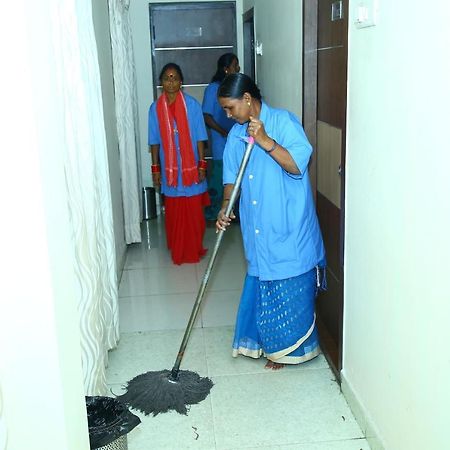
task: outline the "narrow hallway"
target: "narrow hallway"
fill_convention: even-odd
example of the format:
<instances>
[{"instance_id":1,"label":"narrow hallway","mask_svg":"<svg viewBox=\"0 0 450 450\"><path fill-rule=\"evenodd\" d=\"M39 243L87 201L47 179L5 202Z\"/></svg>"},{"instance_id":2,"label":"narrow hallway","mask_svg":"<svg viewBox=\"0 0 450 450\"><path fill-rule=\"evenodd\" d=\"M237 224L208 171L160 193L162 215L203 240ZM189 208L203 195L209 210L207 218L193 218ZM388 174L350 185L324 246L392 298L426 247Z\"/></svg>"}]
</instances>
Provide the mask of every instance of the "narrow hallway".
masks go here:
<instances>
[{"instance_id":1,"label":"narrow hallway","mask_svg":"<svg viewBox=\"0 0 450 450\"><path fill-rule=\"evenodd\" d=\"M235 359L230 356L234 322L245 272L245 265L239 227L234 224L225 235L210 279L205 297L181 367L211 378L215 384L209 396L201 404L193 405L187 417L172 412L154 417L140 415L143 422L128 435L129 450L183 449L240 449L357 450L370 450L346 402L323 355L307 363L277 371L264 370L265 360L254 360L242 357ZM198 264L174 266L166 248L162 217L142 223L143 243L128 246L127 258L119 289L121 338L118 348L110 352L107 380L112 392L119 395L122 385L135 376L150 370L170 369L173 365L194 300L208 261L208 257ZM215 239L214 228L206 228L205 245L212 249Z\"/></svg>"}]
</instances>

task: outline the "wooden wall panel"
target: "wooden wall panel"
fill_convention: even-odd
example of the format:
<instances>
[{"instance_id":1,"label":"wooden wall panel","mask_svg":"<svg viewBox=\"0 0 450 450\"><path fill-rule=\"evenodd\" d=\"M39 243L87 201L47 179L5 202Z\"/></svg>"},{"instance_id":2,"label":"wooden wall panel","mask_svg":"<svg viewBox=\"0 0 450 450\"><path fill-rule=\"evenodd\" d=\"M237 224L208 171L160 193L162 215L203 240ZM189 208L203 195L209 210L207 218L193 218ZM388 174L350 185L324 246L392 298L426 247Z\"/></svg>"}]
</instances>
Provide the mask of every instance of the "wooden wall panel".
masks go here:
<instances>
[{"instance_id":1,"label":"wooden wall panel","mask_svg":"<svg viewBox=\"0 0 450 450\"><path fill-rule=\"evenodd\" d=\"M317 164L318 168L317 175L317 190L338 208L341 209L341 178L339 172L339 168L341 164L342 130L321 121L317 121L317 146L320 150L317 157Z\"/></svg>"},{"instance_id":2,"label":"wooden wall panel","mask_svg":"<svg viewBox=\"0 0 450 450\"><path fill-rule=\"evenodd\" d=\"M328 267L333 273L338 280L341 280L340 247L340 241L339 237L340 223L341 218L340 213L340 209L338 208L319 192L317 194L317 210L325 247Z\"/></svg>"},{"instance_id":3,"label":"wooden wall panel","mask_svg":"<svg viewBox=\"0 0 450 450\"><path fill-rule=\"evenodd\" d=\"M317 320L321 347L326 356L338 379L339 379L342 362L343 307L343 283L338 281L330 271L327 271L327 278L328 288L326 292L321 292L316 301Z\"/></svg>"},{"instance_id":4,"label":"wooden wall panel","mask_svg":"<svg viewBox=\"0 0 450 450\"><path fill-rule=\"evenodd\" d=\"M320 0L318 3L318 27L320 31L318 35L318 48L334 47L343 45L343 42L345 38L346 28L346 21L342 20L331 21L331 12L333 0ZM347 14L346 6L344 1L344 14Z\"/></svg>"},{"instance_id":5,"label":"wooden wall panel","mask_svg":"<svg viewBox=\"0 0 450 450\"><path fill-rule=\"evenodd\" d=\"M345 128L346 100L346 65L347 67L346 54L347 50L341 46L336 48L320 50L318 52L318 94L317 119L339 128Z\"/></svg>"}]
</instances>

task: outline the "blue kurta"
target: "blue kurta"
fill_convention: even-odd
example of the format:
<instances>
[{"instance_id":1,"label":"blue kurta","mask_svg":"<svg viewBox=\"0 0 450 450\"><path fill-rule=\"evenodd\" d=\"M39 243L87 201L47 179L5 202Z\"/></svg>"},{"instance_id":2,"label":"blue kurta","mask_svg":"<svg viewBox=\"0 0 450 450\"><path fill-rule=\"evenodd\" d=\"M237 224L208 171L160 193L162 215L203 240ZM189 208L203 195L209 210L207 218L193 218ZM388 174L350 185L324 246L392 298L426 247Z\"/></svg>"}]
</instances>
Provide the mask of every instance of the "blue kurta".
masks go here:
<instances>
[{"instance_id":1,"label":"blue kurta","mask_svg":"<svg viewBox=\"0 0 450 450\"><path fill-rule=\"evenodd\" d=\"M240 207L240 219L246 257L248 264L248 275L257 277L262 281L286 279L306 273L325 260L325 252L314 204L307 168L312 150L297 116L287 111L272 108L263 102L259 119L264 123L266 133L288 151L301 171L300 175L289 174L260 147L255 145L242 181ZM234 184L246 144L240 138L246 136L247 125L235 124L228 136L224 153L223 184Z\"/></svg>"},{"instance_id":2,"label":"blue kurta","mask_svg":"<svg viewBox=\"0 0 450 450\"><path fill-rule=\"evenodd\" d=\"M217 92L221 82L211 82L205 90L202 106L203 112L212 116L216 123L228 132L236 122L234 120L227 118L226 114L220 105L217 98ZM214 160L222 160L227 137L223 136L215 130L211 129L211 134L212 156Z\"/></svg>"},{"instance_id":3,"label":"blue kurta","mask_svg":"<svg viewBox=\"0 0 450 450\"><path fill-rule=\"evenodd\" d=\"M182 181L182 171L178 170L178 182L176 187L168 186L165 171L165 160L157 113L156 101L149 107L148 124L148 145L160 145L159 153L161 168L161 193L171 197L188 197L201 194L207 191L207 182L205 180L200 183L189 186L183 186ZM199 158L197 144L198 141L204 141L208 139L207 133L202 112L201 106L197 100L183 92L185 99L187 111L187 117L189 125L192 145L194 153L195 161L198 163ZM175 143L177 154L178 167L180 168L180 152L178 134L175 132Z\"/></svg>"}]
</instances>

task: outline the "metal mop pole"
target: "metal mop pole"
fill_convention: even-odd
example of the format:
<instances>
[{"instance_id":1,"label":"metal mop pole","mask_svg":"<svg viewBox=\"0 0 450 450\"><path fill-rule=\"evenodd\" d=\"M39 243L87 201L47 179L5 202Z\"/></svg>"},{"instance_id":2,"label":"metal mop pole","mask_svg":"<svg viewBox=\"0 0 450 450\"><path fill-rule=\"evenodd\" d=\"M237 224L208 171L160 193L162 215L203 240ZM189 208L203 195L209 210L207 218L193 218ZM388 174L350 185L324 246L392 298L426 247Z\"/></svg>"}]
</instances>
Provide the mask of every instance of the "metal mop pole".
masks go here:
<instances>
[{"instance_id":1,"label":"metal mop pole","mask_svg":"<svg viewBox=\"0 0 450 450\"><path fill-rule=\"evenodd\" d=\"M175 381L178 375L180 365L193 327L198 314L205 290L222 240L224 232L222 229L217 234L216 241L205 272L203 279L196 298L186 330L174 365L171 371L170 380ZM248 137L247 144L238 173L225 214L228 218L230 215L239 192L244 172L246 167L252 150L254 146L254 141L253 137Z\"/></svg>"}]
</instances>

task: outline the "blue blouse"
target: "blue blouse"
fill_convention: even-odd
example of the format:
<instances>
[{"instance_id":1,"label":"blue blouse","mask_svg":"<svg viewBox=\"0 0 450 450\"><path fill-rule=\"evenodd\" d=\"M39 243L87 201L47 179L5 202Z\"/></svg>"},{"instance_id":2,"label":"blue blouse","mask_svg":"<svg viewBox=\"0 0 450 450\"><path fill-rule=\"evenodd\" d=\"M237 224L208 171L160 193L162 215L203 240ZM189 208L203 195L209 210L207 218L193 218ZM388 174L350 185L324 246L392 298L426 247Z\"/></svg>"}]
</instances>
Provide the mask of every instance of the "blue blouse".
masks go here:
<instances>
[{"instance_id":1,"label":"blue blouse","mask_svg":"<svg viewBox=\"0 0 450 450\"><path fill-rule=\"evenodd\" d=\"M257 145L253 148L241 185L240 218L249 275L259 277L261 281L285 279L306 273L317 265L325 265L325 252L314 204L308 173L308 165L312 148L297 117L288 111L271 108L263 102L260 117L268 135L289 151L302 174L296 175L288 173L267 153ZM224 153L223 184L234 184L246 145L241 138L246 136L247 125L235 124L228 136Z\"/></svg>"},{"instance_id":2,"label":"blue blouse","mask_svg":"<svg viewBox=\"0 0 450 450\"><path fill-rule=\"evenodd\" d=\"M156 107L156 101L149 107L148 122L148 145L160 145L159 153L161 168L161 193L171 197L193 196L206 192L207 188L207 184L206 180L190 186L183 186L181 169L178 172L178 182L176 187L167 185L167 181L165 171L165 160ZM199 158L197 144L198 141L204 141L208 139L207 133L202 112L201 106L197 100L183 92L185 98L192 145L194 153L195 161L198 163ZM181 158L179 145L178 134L175 132L175 142L177 157L178 167L180 167Z\"/></svg>"},{"instance_id":3,"label":"blue blouse","mask_svg":"<svg viewBox=\"0 0 450 450\"><path fill-rule=\"evenodd\" d=\"M228 132L236 122L234 120L227 118L226 114L220 105L217 98L217 94L220 83L218 82L213 82L209 84L205 90L202 106L203 112L211 115L216 122L224 129ZM223 136L215 130L211 129L211 136L212 156L214 160L222 160L227 137Z\"/></svg>"}]
</instances>

